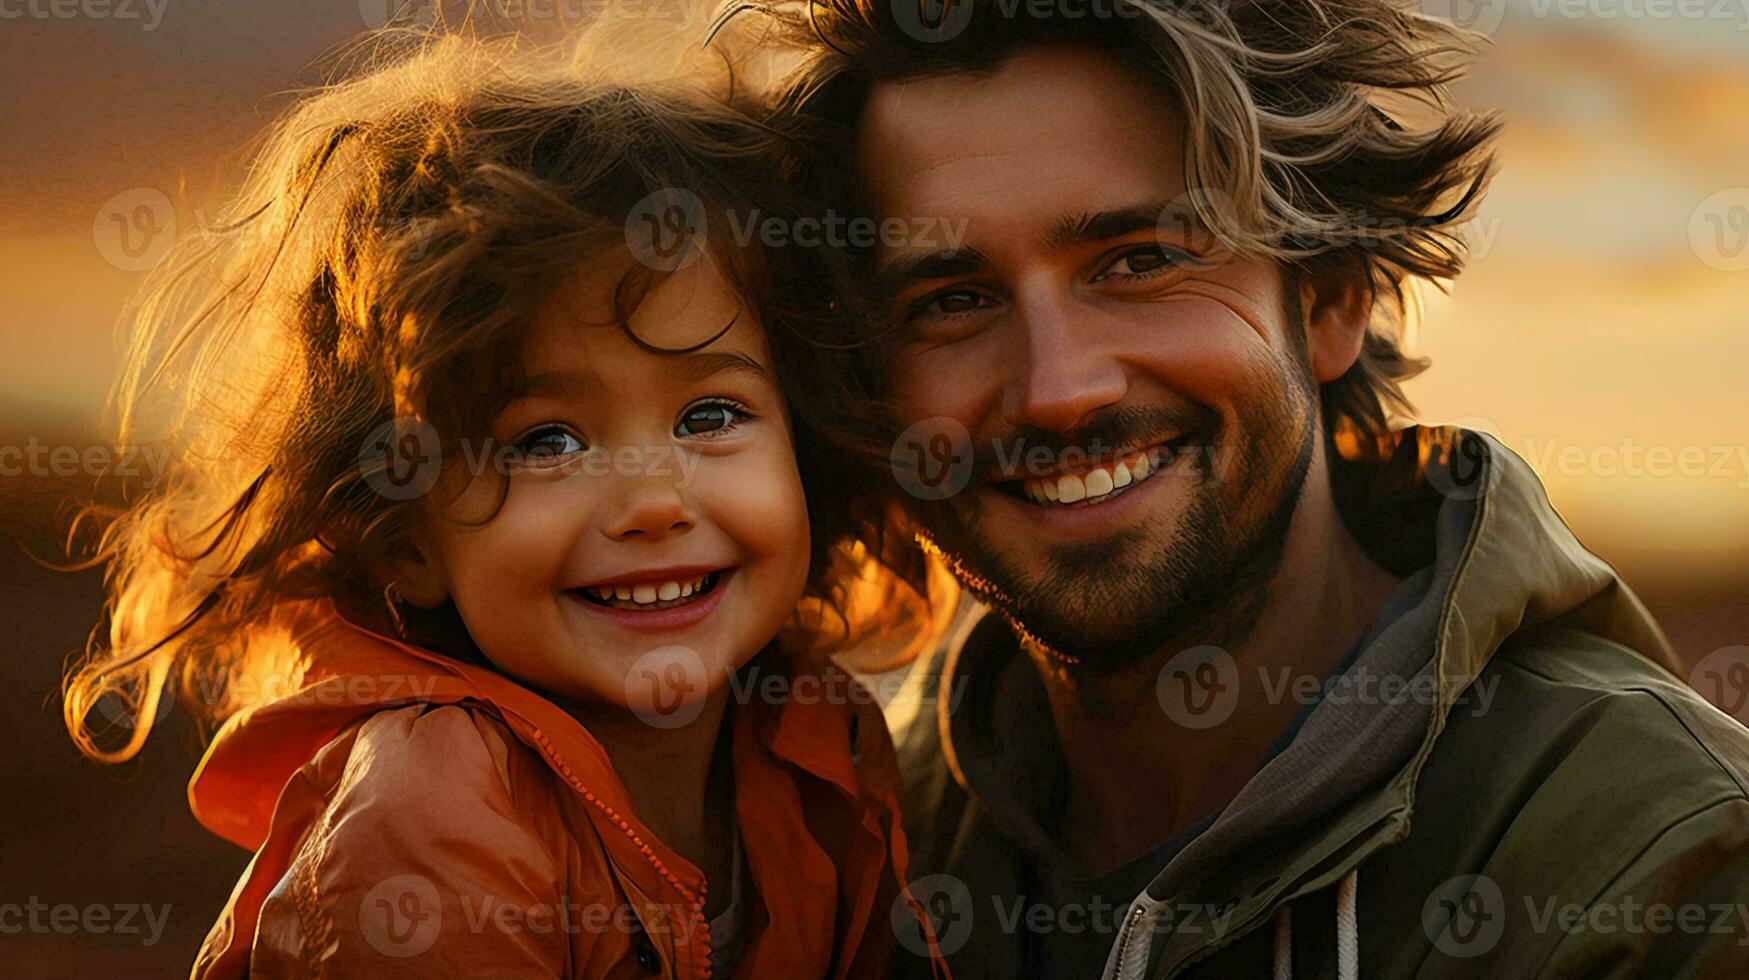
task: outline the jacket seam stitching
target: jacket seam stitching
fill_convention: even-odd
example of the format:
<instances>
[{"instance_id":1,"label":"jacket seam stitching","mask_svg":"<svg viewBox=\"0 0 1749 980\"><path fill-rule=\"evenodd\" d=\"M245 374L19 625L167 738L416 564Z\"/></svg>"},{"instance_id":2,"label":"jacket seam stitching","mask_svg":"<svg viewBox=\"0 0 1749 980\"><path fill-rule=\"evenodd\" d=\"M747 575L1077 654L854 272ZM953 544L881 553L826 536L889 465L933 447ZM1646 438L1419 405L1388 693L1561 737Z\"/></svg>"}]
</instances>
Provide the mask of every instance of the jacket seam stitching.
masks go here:
<instances>
[{"instance_id":1,"label":"jacket seam stitching","mask_svg":"<svg viewBox=\"0 0 1749 980\"><path fill-rule=\"evenodd\" d=\"M332 922L322 906L319 894L319 871L327 850L319 841L324 841L332 826L332 799L323 811L320 825L310 838L312 849L311 859L303 864L300 886L296 890L298 911L307 937L300 945L300 956L309 975L315 977L326 977L325 957L319 959L313 958L316 951L326 951L333 942Z\"/></svg>"},{"instance_id":2,"label":"jacket seam stitching","mask_svg":"<svg viewBox=\"0 0 1749 980\"><path fill-rule=\"evenodd\" d=\"M1596 906L1599 899L1610 891L1628 870L1639 862L1676 829L1713 811L1735 803L1749 803L1744 797L1739 795L1723 797L1697 807L1668 823L1617 869L1586 901L1585 907L1588 911ZM1556 939L1534 975L1541 976L1563 946L1575 933L1568 932Z\"/></svg>"},{"instance_id":3,"label":"jacket seam stitching","mask_svg":"<svg viewBox=\"0 0 1749 980\"><path fill-rule=\"evenodd\" d=\"M1645 686L1636 685L1629 687L1614 689L1611 693L1627 693L1643 695L1651 699L1674 721L1689 739L1701 751L1717 770L1737 788L1737 795L1725 799L1743 799L1749 802L1749 788L1726 766L1721 762L1717 754L1672 707L1671 702L1656 689ZM1514 663L1514 667L1554 684L1564 684L1563 680L1522 663ZM1601 696L1591 703L1602 700Z\"/></svg>"}]
</instances>

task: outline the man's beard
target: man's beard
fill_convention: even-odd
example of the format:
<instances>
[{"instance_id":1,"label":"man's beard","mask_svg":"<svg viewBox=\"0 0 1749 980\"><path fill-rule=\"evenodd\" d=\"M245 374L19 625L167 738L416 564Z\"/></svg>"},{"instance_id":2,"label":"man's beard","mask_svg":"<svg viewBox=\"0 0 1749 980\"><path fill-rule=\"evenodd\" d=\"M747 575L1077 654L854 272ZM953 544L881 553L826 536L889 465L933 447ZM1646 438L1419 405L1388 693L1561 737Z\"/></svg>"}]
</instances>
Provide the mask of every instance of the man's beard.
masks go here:
<instances>
[{"instance_id":1,"label":"man's beard","mask_svg":"<svg viewBox=\"0 0 1749 980\"><path fill-rule=\"evenodd\" d=\"M1309 365L1289 363L1282 387L1272 387L1259 404L1243 406L1237 426L1222 425L1213 411L1201 410L1201 442L1180 465L1195 468L1186 482L1190 498L1175 517L1141 524L1100 540L1053 548L1039 568L1025 568L1001 547L1026 529L986 527L979 507L965 499L952 499L925 515L930 534L964 584L1033 639L1069 663L1098 673L1121 669L1165 649L1180 650L1203 644L1231 646L1250 631L1282 560L1288 532L1316 450L1320 429ZM1121 420L1106 426L1092 425L1072 435L1074 444L1124 445ZM1102 435L1085 439L1097 427Z\"/></svg>"}]
</instances>

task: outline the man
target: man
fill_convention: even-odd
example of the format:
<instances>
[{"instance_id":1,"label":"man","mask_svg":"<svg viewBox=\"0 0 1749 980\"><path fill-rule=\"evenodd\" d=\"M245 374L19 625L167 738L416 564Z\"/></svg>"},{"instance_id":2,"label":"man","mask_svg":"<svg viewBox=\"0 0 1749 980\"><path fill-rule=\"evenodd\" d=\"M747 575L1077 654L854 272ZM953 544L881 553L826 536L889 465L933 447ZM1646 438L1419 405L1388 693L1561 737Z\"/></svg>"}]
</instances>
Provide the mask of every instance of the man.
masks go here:
<instances>
[{"instance_id":1,"label":"man","mask_svg":"<svg viewBox=\"0 0 1749 980\"><path fill-rule=\"evenodd\" d=\"M872 308L893 329L865 365L891 410L898 493L924 544L993 612L916 668L919 713L900 729L916 890L958 977L1749 976L1749 733L1682 684L1662 632L1608 566L1578 545L1521 459L1478 433L1388 426L1407 407L1397 383L1421 367L1397 347L1409 279L1456 276L1464 260L1458 233L1487 183L1495 122L1444 101L1468 35L1392 0L1169 6L954 3L925 12L883 0L824 0L805 21L810 46L791 105L819 125L845 125L817 175L826 196L883 222L866 256ZM965 236L949 247L923 229L959 223Z\"/></svg>"}]
</instances>

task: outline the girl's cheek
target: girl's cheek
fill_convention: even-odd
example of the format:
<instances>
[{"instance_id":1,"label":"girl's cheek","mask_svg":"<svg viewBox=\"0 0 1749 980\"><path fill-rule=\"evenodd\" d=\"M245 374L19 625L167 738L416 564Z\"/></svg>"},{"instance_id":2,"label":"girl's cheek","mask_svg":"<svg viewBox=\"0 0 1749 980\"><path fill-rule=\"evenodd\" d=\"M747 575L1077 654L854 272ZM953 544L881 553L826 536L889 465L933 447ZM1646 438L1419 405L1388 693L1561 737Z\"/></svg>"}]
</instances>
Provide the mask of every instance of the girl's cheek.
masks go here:
<instances>
[{"instance_id":1,"label":"girl's cheek","mask_svg":"<svg viewBox=\"0 0 1749 980\"><path fill-rule=\"evenodd\" d=\"M546 499L539 487L517 486L493 518L482 526L451 526L447 551L451 568L451 578L459 589L496 594L527 593L550 590L556 582L569 542L575 540L574 528L567 526L567 515L583 515L585 508Z\"/></svg>"},{"instance_id":2,"label":"girl's cheek","mask_svg":"<svg viewBox=\"0 0 1749 980\"><path fill-rule=\"evenodd\" d=\"M807 550L808 520L799 471L792 450L771 440L772 444L723 458L701 460L696 478L699 497L710 500L708 519L716 519L748 557L799 550L805 555Z\"/></svg>"}]
</instances>

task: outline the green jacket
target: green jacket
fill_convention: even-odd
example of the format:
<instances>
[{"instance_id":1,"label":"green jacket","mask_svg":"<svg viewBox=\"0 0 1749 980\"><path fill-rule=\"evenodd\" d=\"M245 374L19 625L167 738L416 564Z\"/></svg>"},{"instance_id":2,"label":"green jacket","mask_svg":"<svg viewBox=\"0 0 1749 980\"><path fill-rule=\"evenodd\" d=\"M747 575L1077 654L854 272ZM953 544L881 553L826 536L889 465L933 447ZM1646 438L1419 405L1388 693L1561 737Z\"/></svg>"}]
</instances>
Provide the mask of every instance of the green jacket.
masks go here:
<instances>
[{"instance_id":1,"label":"green jacket","mask_svg":"<svg viewBox=\"0 0 1749 980\"><path fill-rule=\"evenodd\" d=\"M1394 617L1371 632L1340 682L1368 674L1424 684L1425 696L1324 698L1218 819L1162 866L1144 894L1113 916L1111 956L1077 975L1132 978L1359 977L1376 978L1749 977L1749 730L1705 701L1676 674L1676 657L1643 606L1605 563L1585 550L1557 516L1527 464L1492 438L1455 430L1412 429L1345 516L1368 549L1406 579ZM1005 625L992 615L914 669L893 723L907 782L906 817L916 895L930 911L956 978L1025 976L1014 916L1028 839L1045 833L1017 802L1011 772L1042 768L1035 728L1052 728L1038 691L1015 686L1017 648ZM927 975L922 958L903 958L900 975Z\"/></svg>"}]
</instances>

